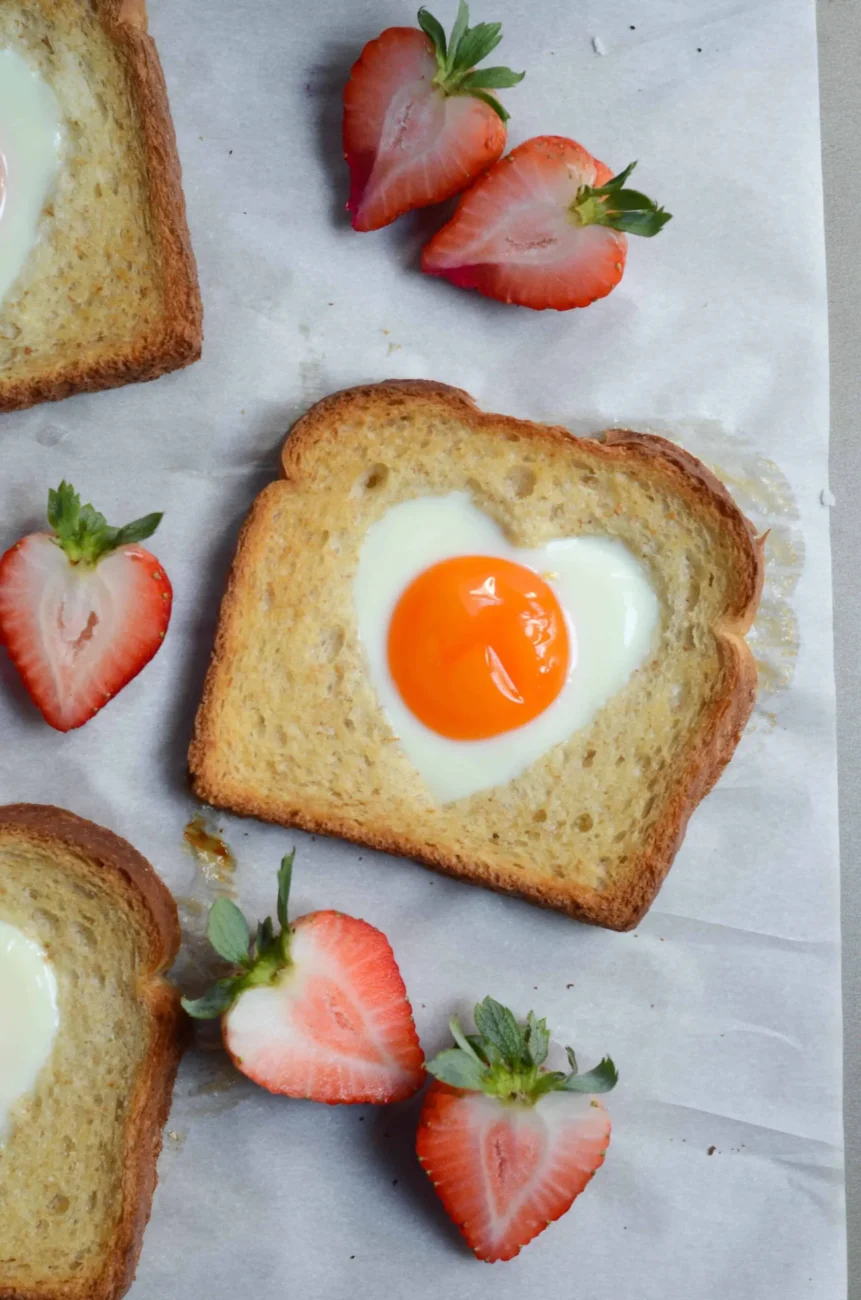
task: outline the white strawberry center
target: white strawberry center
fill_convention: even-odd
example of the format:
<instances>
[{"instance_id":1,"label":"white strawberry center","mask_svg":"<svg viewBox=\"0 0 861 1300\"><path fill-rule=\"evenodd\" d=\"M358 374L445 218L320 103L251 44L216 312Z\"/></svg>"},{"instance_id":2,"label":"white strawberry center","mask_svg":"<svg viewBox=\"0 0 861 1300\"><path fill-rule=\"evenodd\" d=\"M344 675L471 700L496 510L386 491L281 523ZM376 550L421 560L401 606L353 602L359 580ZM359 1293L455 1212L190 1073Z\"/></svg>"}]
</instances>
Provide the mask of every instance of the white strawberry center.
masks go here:
<instances>
[{"instance_id":1,"label":"white strawberry center","mask_svg":"<svg viewBox=\"0 0 861 1300\"><path fill-rule=\"evenodd\" d=\"M585 1096L556 1092L547 1095L534 1105L504 1104L483 1094L472 1094L466 1103L471 1107L470 1125L476 1146L475 1155L481 1168L485 1219L491 1240L503 1242L513 1229L522 1228L523 1222L556 1216L560 1197L568 1204L599 1163L598 1152L607 1144L607 1113Z\"/></svg>"},{"instance_id":2,"label":"white strawberry center","mask_svg":"<svg viewBox=\"0 0 861 1300\"><path fill-rule=\"evenodd\" d=\"M543 1150L542 1136L534 1126L517 1122L520 1113L512 1111L506 1117L486 1129L483 1136L483 1165L494 1213L498 1220L506 1218L522 1192L531 1185L541 1161Z\"/></svg>"},{"instance_id":3,"label":"white strawberry center","mask_svg":"<svg viewBox=\"0 0 861 1300\"><path fill-rule=\"evenodd\" d=\"M431 88L426 79L419 79L401 86L393 96L386 113L376 160L367 188L372 192L379 186L385 189L395 185L404 173L411 173L424 162L426 167L433 166L446 126L446 100L442 92Z\"/></svg>"},{"instance_id":4,"label":"white strawberry center","mask_svg":"<svg viewBox=\"0 0 861 1300\"><path fill-rule=\"evenodd\" d=\"M52 674L58 698L72 702L78 690L86 691L92 675L97 670L106 645L110 643L127 601L127 592L121 570L124 558L120 555L106 557L95 570L85 565L71 566L60 548L45 537L31 556L36 565L41 586L37 617L44 658Z\"/></svg>"},{"instance_id":5,"label":"white strawberry center","mask_svg":"<svg viewBox=\"0 0 861 1300\"><path fill-rule=\"evenodd\" d=\"M369 1033L363 1011L343 988L333 979L320 975L306 983L302 999L293 1007L293 1023L296 1029L307 1036L308 1040L326 1050L330 1050L343 1057L354 1057L365 1061L383 1064L386 1059Z\"/></svg>"}]
</instances>

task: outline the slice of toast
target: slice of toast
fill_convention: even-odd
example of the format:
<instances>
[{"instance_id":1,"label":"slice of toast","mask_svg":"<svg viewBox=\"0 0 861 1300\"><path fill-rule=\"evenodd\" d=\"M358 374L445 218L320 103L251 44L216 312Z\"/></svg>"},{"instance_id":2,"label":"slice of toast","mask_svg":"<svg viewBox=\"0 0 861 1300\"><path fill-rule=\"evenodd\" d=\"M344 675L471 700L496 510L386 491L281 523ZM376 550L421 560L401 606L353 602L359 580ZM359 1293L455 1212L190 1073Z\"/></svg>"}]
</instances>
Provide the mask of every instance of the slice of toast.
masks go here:
<instances>
[{"instance_id":1,"label":"slice of toast","mask_svg":"<svg viewBox=\"0 0 861 1300\"><path fill-rule=\"evenodd\" d=\"M419 381L387 383L338 393L314 406L292 429L282 454L284 479L263 490L244 525L221 611L217 640L189 753L196 794L215 805L413 857L469 881L516 893L584 920L620 930L634 926L651 904L679 846L688 818L728 762L753 707L755 664L744 639L757 607L763 577L762 544L725 489L698 460L662 438L613 429L599 440L575 438L563 429L482 413L462 391ZM371 687L357 634L352 585L366 530L396 502L465 490L517 545L537 546L552 538L592 534L620 539L646 567L662 608L660 639L652 655L590 722L510 782L444 805L434 803L398 745Z\"/></svg>"},{"instance_id":2,"label":"slice of toast","mask_svg":"<svg viewBox=\"0 0 861 1300\"><path fill-rule=\"evenodd\" d=\"M2 0L0 7L0 50L11 49L25 59L53 90L62 113L63 147L57 184L41 219L39 236L18 279L0 305L0 412L77 393L153 378L198 359L201 350L202 312L196 270L187 230L181 176L163 76L154 44L147 34L144 0Z\"/></svg>"},{"instance_id":3,"label":"slice of toast","mask_svg":"<svg viewBox=\"0 0 861 1300\"><path fill-rule=\"evenodd\" d=\"M20 1101L0 1142L0 1297L4 1300L109 1300L123 1294L133 1278L156 1181L156 1163L182 1045L183 1018L177 993L161 975L177 954L180 937L175 902L148 862L121 838L68 812L48 806L19 805L0 808L0 919L40 945L50 960L57 983L59 1022L51 1053L29 1097Z\"/></svg>"}]
</instances>

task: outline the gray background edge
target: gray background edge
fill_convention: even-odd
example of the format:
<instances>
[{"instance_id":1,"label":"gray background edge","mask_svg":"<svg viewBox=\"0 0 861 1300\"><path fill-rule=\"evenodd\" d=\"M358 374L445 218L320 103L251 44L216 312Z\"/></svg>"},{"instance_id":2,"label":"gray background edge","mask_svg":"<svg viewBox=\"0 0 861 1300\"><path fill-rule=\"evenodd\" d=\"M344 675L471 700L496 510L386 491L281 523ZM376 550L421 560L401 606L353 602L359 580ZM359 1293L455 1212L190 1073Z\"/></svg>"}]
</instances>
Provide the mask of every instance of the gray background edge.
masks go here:
<instances>
[{"instance_id":1,"label":"gray background edge","mask_svg":"<svg viewBox=\"0 0 861 1300\"><path fill-rule=\"evenodd\" d=\"M831 486L837 501L831 520L833 555L835 667L837 689L842 891L845 1116L850 1300L861 1300L861 1098L857 1082L861 1076L861 1036L857 1009L861 1000L861 878L854 869L861 852L861 681L857 648L861 639L861 602L858 576L861 563L856 502L861 498L861 442L857 435L861 398L861 263L856 217L861 207L861 78L857 75L861 48L861 3L857 0L817 0L817 10L829 313L831 389Z\"/></svg>"}]
</instances>

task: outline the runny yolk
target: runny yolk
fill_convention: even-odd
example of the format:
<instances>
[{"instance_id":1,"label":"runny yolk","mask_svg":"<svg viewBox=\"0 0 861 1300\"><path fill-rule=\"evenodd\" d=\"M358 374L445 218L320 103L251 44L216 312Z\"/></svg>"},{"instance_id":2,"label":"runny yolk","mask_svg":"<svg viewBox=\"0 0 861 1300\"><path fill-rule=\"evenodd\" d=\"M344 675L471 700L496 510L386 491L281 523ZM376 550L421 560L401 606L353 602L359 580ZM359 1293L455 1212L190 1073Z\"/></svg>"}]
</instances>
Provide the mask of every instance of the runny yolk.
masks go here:
<instances>
[{"instance_id":1,"label":"runny yolk","mask_svg":"<svg viewBox=\"0 0 861 1300\"><path fill-rule=\"evenodd\" d=\"M570 655L568 631L554 591L533 571L510 560L483 556L460 556L437 563L420 574L405 590L396 607L389 626L388 655L390 670L403 701L420 721L440 735L457 740L477 740L496 736L521 726L543 712L558 695L566 679Z\"/></svg>"}]
</instances>

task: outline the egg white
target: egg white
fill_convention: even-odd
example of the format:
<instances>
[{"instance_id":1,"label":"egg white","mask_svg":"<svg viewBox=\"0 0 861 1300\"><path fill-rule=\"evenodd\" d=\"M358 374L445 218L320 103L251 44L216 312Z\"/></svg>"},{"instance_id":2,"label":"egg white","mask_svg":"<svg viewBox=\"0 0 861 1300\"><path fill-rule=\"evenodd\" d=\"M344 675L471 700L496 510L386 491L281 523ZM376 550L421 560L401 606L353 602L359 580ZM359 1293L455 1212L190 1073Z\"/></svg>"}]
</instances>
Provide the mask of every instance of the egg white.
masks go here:
<instances>
[{"instance_id":1,"label":"egg white","mask_svg":"<svg viewBox=\"0 0 861 1300\"><path fill-rule=\"evenodd\" d=\"M401 747L436 802L447 803L513 780L553 747L590 722L644 660L656 642L660 619L659 603L644 567L620 541L594 535L554 540L537 549L512 547L498 525L474 505L468 492L422 498L396 504L367 531L352 589L359 632L371 681L380 704ZM496 737L473 741L452 740L430 730L405 706L389 669L387 647L390 619L404 590L420 572L439 562L457 555L487 555L510 559L539 573L554 591L567 623L572 651L566 683L552 704L529 723Z\"/></svg>"},{"instance_id":2,"label":"egg white","mask_svg":"<svg viewBox=\"0 0 861 1300\"><path fill-rule=\"evenodd\" d=\"M0 206L0 304L16 282L37 240L40 216L55 184L61 161L63 141L62 114L53 90L17 52L3 48L0 52L0 154L4 176Z\"/></svg>"}]
</instances>

